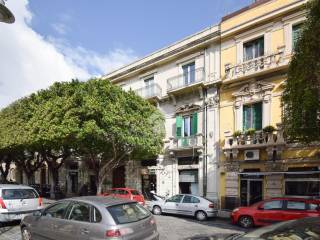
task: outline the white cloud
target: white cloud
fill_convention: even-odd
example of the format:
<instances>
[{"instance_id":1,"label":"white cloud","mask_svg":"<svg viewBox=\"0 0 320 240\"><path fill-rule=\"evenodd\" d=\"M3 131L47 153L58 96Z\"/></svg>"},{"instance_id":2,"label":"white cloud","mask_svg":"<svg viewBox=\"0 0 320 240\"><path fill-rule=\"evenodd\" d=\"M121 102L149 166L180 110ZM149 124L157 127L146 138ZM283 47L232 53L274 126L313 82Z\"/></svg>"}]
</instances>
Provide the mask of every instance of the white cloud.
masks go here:
<instances>
[{"instance_id":1,"label":"white cloud","mask_svg":"<svg viewBox=\"0 0 320 240\"><path fill-rule=\"evenodd\" d=\"M8 24L0 23L0 36L1 36L0 49L0 108L19 98L42 88L47 87L56 81L68 81L73 78L78 78L84 80L90 78L90 76L103 74L112 70L135 59L134 53L130 50L115 49L115 50L105 54L100 54L79 46L74 47L65 40L46 37L41 35L33 30L30 26L32 19L32 13L28 8L28 0L9 0L7 5L14 14L16 19L15 24Z\"/></svg>"}]
</instances>

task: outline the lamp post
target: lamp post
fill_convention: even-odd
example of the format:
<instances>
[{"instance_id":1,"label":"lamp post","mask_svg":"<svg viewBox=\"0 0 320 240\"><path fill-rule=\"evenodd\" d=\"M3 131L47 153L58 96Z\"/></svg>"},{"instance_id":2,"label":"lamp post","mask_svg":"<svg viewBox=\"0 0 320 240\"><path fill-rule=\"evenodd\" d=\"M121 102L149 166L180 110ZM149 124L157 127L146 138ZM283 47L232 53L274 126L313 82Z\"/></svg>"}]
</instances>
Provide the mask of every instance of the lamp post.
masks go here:
<instances>
[{"instance_id":1,"label":"lamp post","mask_svg":"<svg viewBox=\"0 0 320 240\"><path fill-rule=\"evenodd\" d=\"M5 6L5 4L4 0L0 0L0 22L9 23L13 23L15 20L15 18L11 11Z\"/></svg>"}]
</instances>

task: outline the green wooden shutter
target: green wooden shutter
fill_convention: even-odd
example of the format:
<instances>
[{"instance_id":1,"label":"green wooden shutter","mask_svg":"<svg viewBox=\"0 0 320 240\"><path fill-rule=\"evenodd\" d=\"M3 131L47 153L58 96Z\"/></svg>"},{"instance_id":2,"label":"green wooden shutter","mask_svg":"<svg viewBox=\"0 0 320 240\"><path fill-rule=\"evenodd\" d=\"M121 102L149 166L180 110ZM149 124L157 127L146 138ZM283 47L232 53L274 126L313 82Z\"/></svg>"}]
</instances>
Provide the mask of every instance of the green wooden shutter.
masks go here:
<instances>
[{"instance_id":1,"label":"green wooden shutter","mask_svg":"<svg viewBox=\"0 0 320 240\"><path fill-rule=\"evenodd\" d=\"M243 106L243 131L245 131L250 128L250 114L249 112L251 108L249 107L251 106Z\"/></svg>"},{"instance_id":2,"label":"green wooden shutter","mask_svg":"<svg viewBox=\"0 0 320 240\"><path fill-rule=\"evenodd\" d=\"M192 122L191 135L196 135L198 130L198 115L197 113L193 113L192 118Z\"/></svg>"},{"instance_id":3,"label":"green wooden shutter","mask_svg":"<svg viewBox=\"0 0 320 240\"><path fill-rule=\"evenodd\" d=\"M256 130L261 130L262 128L262 103L260 102L261 103L257 103L253 105L253 128Z\"/></svg>"},{"instance_id":4,"label":"green wooden shutter","mask_svg":"<svg viewBox=\"0 0 320 240\"><path fill-rule=\"evenodd\" d=\"M181 116L176 116L176 135L177 137L181 137L182 135L182 124L183 120Z\"/></svg>"}]
</instances>

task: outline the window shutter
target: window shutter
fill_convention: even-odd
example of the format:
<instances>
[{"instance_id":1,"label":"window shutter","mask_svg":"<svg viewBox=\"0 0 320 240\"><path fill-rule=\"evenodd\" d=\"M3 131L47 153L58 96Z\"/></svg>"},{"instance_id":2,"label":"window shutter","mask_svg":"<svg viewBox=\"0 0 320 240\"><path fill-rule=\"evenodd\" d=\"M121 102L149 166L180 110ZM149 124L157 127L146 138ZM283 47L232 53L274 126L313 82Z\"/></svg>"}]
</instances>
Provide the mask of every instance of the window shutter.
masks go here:
<instances>
[{"instance_id":1,"label":"window shutter","mask_svg":"<svg viewBox=\"0 0 320 240\"><path fill-rule=\"evenodd\" d=\"M176 116L176 135L177 137L181 137L182 135L182 122L183 120L181 116Z\"/></svg>"},{"instance_id":2,"label":"window shutter","mask_svg":"<svg viewBox=\"0 0 320 240\"><path fill-rule=\"evenodd\" d=\"M250 118L249 110L250 112L250 106L243 106L243 131L244 131L250 128L250 121L249 116Z\"/></svg>"},{"instance_id":3,"label":"window shutter","mask_svg":"<svg viewBox=\"0 0 320 240\"><path fill-rule=\"evenodd\" d=\"M198 113L193 113L192 118L192 131L191 135L196 135L198 131Z\"/></svg>"},{"instance_id":4,"label":"window shutter","mask_svg":"<svg viewBox=\"0 0 320 240\"><path fill-rule=\"evenodd\" d=\"M257 103L253 105L253 128L256 130L261 130L262 128L262 103L260 102L261 103Z\"/></svg>"}]
</instances>

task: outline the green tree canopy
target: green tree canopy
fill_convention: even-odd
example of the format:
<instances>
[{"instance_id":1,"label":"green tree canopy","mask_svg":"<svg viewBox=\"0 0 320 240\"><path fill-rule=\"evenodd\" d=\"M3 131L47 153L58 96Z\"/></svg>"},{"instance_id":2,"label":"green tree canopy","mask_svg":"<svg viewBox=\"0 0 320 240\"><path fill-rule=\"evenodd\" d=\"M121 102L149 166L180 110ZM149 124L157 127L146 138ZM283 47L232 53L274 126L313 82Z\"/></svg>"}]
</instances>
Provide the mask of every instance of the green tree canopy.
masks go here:
<instances>
[{"instance_id":1,"label":"green tree canopy","mask_svg":"<svg viewBox=\"0 0 320 240\"><path fill-rule=\"evenodd\" d=\"M284 107L283 121L286 132L290 140L308 143L320 140L320 37L320 0L313 0L308 3L308 15L307 20L304 24L302 35L299 39L291 62L289 67L287 84L282 98Z\"/></svg>"}]
</instances>

